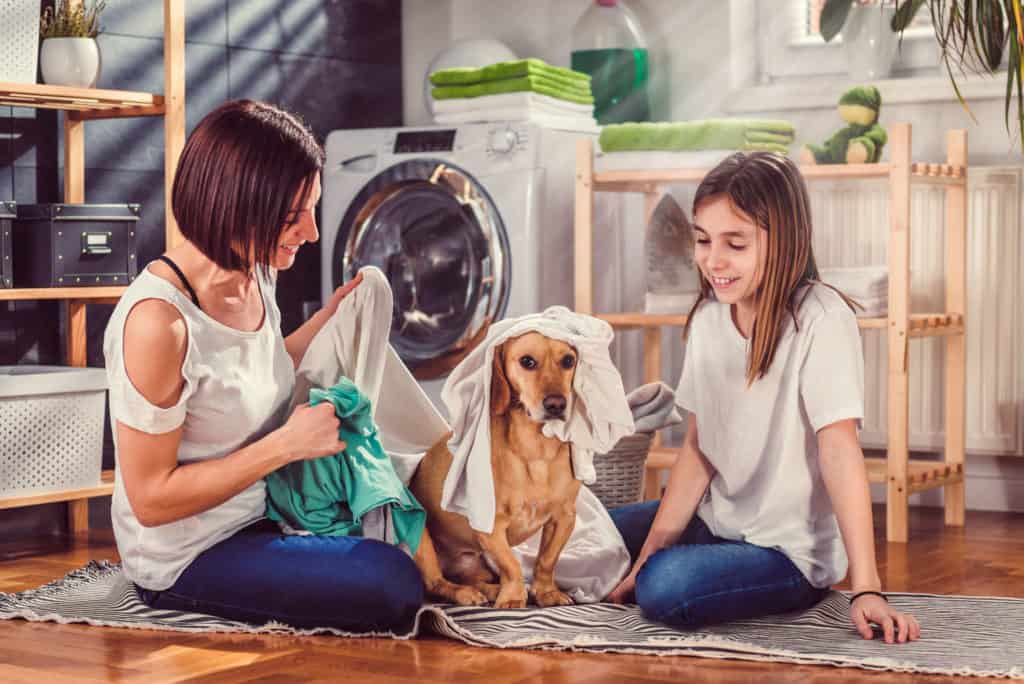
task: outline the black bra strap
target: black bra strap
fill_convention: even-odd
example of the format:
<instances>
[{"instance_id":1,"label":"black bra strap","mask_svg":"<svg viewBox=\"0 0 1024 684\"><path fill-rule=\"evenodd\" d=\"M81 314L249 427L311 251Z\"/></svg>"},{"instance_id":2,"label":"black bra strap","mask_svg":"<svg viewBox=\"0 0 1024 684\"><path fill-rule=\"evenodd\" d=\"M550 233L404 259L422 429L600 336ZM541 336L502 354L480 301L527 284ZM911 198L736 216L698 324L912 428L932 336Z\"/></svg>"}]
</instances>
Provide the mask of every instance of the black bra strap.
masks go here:
<instances>
[{"instance_id":1,"label":"black bra strap","mask_svg":"<svg viewBox=\"0 0 1024 684\"><path fill-rule=\"evenodd\" d=\"M196 307L201 309L197 295L189 282L177 264L165 255L159 255L158 259L166 263L174 272L184 285Z\"/></svg>"}]
</instances>

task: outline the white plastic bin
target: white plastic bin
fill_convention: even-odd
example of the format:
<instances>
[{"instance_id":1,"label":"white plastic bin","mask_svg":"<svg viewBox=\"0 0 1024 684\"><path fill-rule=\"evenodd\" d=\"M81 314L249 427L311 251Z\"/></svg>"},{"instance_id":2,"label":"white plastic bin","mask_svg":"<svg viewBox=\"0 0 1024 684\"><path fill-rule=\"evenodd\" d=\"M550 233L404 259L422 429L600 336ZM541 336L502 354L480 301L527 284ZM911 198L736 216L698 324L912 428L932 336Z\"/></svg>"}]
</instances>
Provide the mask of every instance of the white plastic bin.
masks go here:
<instances>
[{"instance_id":1,"label":"white plastic bin","mask_svg":"<svg viewBox=\"0 0 1024 684\"><path fill-rule=\"evenodd\" d=\"M0 0L0 81L33 84L37 83L37 70L39 46L40 11L41 3L37 0Z\"/></svg>"},{"instance_id":2,"label":"white plastic bin","mask_svg":"<svg viewBox=\"0 0 1024 684\"><path fill-rule=\"evenodd\" d=\"M101 483L102 455L107 382L105 369L24 365L0 367L0 498L96 486Z\"/></svg>"}]
</instances>

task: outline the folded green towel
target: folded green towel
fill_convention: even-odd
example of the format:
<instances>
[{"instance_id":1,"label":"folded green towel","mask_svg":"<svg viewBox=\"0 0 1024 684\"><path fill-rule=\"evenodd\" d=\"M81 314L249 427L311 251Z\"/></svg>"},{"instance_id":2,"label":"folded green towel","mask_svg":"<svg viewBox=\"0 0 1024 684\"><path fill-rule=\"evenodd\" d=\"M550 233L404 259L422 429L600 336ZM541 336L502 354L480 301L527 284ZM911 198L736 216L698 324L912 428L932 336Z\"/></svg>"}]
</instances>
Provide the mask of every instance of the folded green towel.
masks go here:
<instances>
[{"instance_id":1,"label":"folded green towel","mask_svg":"<svg viewBox=\"0 0 1024 684\"><path fill-rule=\"evenodd\" d=\"M479 68L459 67L440 70L430 75L430 81L435 86L463 85L528 76L542 76L565 85L584 88L589 92L590 76L584 73L561 67L553 66L537 58L530 58L519 60L500 62Z\"/></svg>"},{"instance_id":2,"label":"folded green towel","mask_svg":"<svg viewBox=\"0 0 1024 684\"><path fill-rule=\"evenodd\" d=\"M794 141L794 128L789 122L781 120L729 119L713 119L676 122L648 122L613 124L603 127L599 139L602 151L607 152L641 150L663 150L688 151L721 149L726 150L771 151L788 154L788 145Z\"/></svg>"},{"instance_id":3,"label":"folded green towel","mask_svg":"<svg viewBox=\"0 0 1024 684\"><path fill-rule=\"evenodd\" d=\"M541 93L555 98L583 104L590 104L594 101L589 88L569 88L557 82L542 76L527 76L523 77L465 85L441 86L432 89L432 96L437 100L478 97L503 93L527 91Z\"/></svg>"}]
</instances>

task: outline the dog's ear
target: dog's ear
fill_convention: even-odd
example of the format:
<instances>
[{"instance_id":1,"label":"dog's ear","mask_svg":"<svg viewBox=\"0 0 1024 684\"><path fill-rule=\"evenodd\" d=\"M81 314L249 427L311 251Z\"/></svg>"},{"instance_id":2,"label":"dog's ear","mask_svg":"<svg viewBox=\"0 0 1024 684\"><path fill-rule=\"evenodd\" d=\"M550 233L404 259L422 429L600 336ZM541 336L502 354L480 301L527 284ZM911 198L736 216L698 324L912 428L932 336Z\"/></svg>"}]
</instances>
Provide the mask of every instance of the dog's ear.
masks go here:
<instances>
[{"instance_id":1,"label":"dog's ear","mask_svg":"<svg viewBox=\"0 0 1024 684\"><path fill-rule=\"evenodd\" d=\"M493 415L502 415L508 411L511 403L511 389L504 370L504 361L503 344L494 350L490 394L490 410Z\"/></svg>"}]
</instances>

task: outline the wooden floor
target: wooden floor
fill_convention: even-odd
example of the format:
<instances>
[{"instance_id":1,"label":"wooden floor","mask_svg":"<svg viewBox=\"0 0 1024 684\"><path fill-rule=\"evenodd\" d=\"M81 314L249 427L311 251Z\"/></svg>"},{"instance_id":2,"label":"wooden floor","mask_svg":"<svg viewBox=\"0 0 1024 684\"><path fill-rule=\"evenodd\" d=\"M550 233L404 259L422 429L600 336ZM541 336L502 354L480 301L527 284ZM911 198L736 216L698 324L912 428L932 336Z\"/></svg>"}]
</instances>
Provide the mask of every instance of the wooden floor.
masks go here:
<instances>
[{"instance_id":1,"label":"wooden floor","mask_svg":"<svg viewBox=\"0 0 1024 684\"><path fill-rule=\"evenodd\" d=\"M472 647L432 637L409 641L239 635L198 635L0 620L0 682L60 683L65 682L267 682L350 681L359 683L484 681L490 684L541 682L753 682L951 682L951 678L923 677L818 666L799 666L694 658L496 650ZM888 590L1024 597L1024 514L968 512L966 528L944 528L939 509L913 509L910 520L911 541L904 545L879 543L882 580ZM35 545L0 543L0 591L13 592L41 585L95 558L117 559L109 532L95 532L87 539L45 541ZM884 522L884 510L876 509L876 525ZM876 537L883 540L883 527L877 526Z\"/></svg>"}]
</instances>

